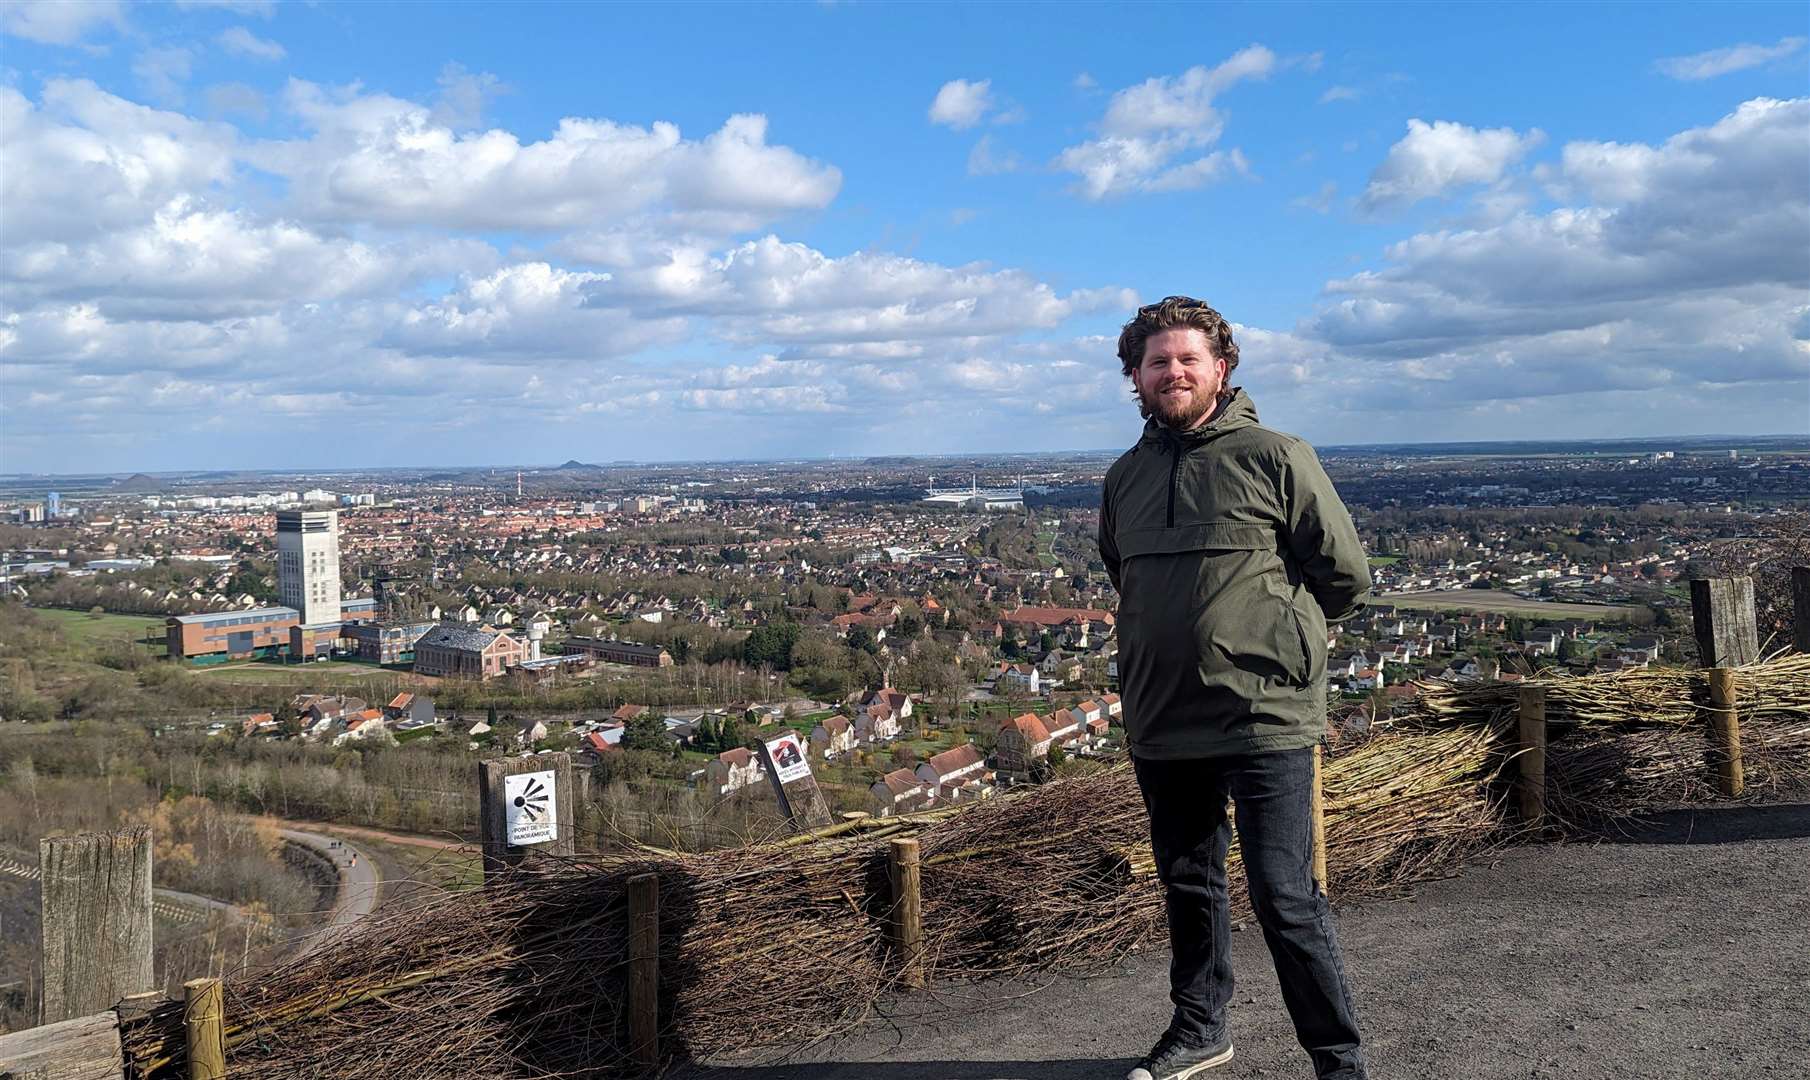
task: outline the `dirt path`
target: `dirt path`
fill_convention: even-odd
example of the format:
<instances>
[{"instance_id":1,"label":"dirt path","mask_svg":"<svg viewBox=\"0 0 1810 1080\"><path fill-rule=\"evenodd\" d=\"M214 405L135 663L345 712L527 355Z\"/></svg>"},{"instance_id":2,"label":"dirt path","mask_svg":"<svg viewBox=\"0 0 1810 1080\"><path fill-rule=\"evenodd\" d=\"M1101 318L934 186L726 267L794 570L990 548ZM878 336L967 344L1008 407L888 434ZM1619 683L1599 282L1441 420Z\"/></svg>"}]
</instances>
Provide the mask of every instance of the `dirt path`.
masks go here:
<instances>
[{"instance_id":1,"label":"dirt path","mask_svg":"<svg viewBox=\"0 0 1810 1080\"><path fill-rule=\"evenodd\" d=\"M1451 880L1427 884L1414 898L1344 907L1338 919L1376 1080L1766 1080L1804 1075L1810 1040L1802 1005L1810 991L1810 803L1705 809L1668 815L1632 842L1520 848ZM943 988L908 1002L891 1024L875 1024L840 1042L815 1047L792 1064L721 1063L680 1073L692 1080L1095 1080L1122 1077L1168 1020L1165 952L1153 951L1101 977ZM1261 935L1254 928L1234 935L1234 964L1240 980L1230 1016L1238 1057L1212 1079L1311 1078L1305 1055L1296 1047Z\"/></svg>"}]
</instances>

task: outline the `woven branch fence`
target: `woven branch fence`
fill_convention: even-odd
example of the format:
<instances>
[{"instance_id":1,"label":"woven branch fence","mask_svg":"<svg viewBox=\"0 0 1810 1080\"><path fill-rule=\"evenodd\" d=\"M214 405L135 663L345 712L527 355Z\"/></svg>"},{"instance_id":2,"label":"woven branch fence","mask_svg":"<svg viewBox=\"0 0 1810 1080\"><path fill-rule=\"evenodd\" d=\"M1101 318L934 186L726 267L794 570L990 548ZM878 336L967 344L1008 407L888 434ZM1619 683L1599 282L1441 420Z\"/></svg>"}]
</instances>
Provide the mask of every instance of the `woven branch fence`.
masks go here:
<instances>
[{"instance_id":1,"label":"woven branch fence","mask_svg":"<svg viewBox=\"0 0 1810 1080\"><path fill-rule=\"evenodd\" d=\"M237 1080L554 1077L618 1077L645 1071L627 1053L628 879L651 873L659 878L660 1047L668 1059L795 1046L870 1018L904 988L900 965L889 947L888 840L909 835L920 841L925 968L933 980L980 979L1034 971L1098 969L1163 938L1162 890L1154 875L1142 801L1127 767L904 819L869 819L741 849L690 855L658 851L540 863L475 890L382 910L351 935L281 966L227 977L225 1035L230 1075ZM1516 743L1516 684L1425 684L1411 712L1330 746L1323 775L1329 891L1341 899L1398 895L1416 883L1455 873L1466 859L1525 834L1507 807ZM1554 822L1570 833L1599 833L1665 804L1714 798L1698 671L1655 670L1547 681L1548 787ZM1810 778L1810 656L1792 655L1736 670L1750 795ZM158 1080L185 1074L180 1003L153 1010L123 1031L133 1075ZM1242 875L1233 870L1234 907L1244 905Z\"/></svg>"}]
</instances>

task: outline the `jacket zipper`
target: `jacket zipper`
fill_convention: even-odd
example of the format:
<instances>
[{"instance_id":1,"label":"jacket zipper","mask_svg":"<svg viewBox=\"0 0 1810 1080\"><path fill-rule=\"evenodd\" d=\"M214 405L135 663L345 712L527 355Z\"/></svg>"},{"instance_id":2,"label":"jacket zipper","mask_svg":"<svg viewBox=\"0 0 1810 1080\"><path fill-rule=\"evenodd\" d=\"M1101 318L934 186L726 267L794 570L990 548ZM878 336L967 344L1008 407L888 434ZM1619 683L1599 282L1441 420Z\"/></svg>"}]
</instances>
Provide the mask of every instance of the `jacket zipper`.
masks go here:
<instances>
[{"instance_id":1,"label":"jacket zipper","mask_svg":"<svg viewBox=\"0 0 1810 1080\"><path fill-rule=\"evenodd\" d=\"M1179 468L1183 447L1178 443L1173 449L1167 507L1167 527L1171 528L1175 527L1175 506L1179 475Z\"/></svg>"}]
</instances>

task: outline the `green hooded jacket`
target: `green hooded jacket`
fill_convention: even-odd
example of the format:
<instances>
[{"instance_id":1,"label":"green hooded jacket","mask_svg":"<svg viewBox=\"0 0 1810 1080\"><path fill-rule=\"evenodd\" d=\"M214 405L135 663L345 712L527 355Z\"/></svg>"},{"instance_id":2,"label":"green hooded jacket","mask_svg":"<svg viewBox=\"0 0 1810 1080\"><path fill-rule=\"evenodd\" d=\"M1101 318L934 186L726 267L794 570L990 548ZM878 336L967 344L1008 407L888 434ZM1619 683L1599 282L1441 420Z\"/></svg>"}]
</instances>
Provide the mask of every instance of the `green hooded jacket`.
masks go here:
<instances>
[{"instance_id":1,"label":"green hooded jacket","mask_svg":"<svg viewBox=\"0 0 1810 1080\"><path fill-rule=\"evenodd\" d=\"M1117 661L1125 724L1132 754L1147 759L1183 759L1304 748L1319 743L1325 728L1327 624L1358 612L1371 585L1367 559L1348 512L1307 442L1258 425L1254 404L1237 388L1212 420L1184 433L1150 419L1141 440L1109 468L1104 485L1098 546L1119 596Z\"/></svg>"}]
</instances>

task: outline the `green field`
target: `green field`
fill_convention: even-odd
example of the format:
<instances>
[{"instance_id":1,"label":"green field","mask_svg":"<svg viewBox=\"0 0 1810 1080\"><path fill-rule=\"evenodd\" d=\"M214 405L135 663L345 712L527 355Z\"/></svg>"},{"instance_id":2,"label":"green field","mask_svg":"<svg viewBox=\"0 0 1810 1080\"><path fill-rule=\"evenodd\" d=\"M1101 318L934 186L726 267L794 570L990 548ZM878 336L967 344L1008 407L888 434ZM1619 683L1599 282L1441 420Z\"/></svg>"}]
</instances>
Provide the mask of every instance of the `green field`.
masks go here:
<instances>
[{"instance_id":1,"label":"green field","mask_svg":"<svg viewBox=\"0 0 1810 1080\"><path fill-rule=\"evenodd\" d=\"M189 669L196 674L212 680L257 684L297 684L318 682L329 677L336 681L394 676L396 672L368 664L327 661L286 665L254 662L199 666Z\"/></svg>"},{"instance_id":2,"label":"green field","mask_svg":"<svg viewBox=\"0 0 1810 1080\"><path fill-rule=\"evenodd\" d=\"M56 624L66 639L76 646L87 646L123 637L138 641L153 640L148 647L153 655L161 656L166 654L164 617L104 613L97 616L87 612L53 608L33 608L34 612Z\"/></svg>"},{"instance_id":3,"label":"green field","mask_svg":"<svg viewBox=\"0 0 1810 1080\"><path fill-rule=\"evenodd\" d=\"M116 636L123 633L139 638L151 632L160 637L164 634L165 621L162 617L112 614L93 615L87 612L53 608L34 608L36 613L57 623L67 637L75 643L89 643L99 638Z\"/></svg>"},{"instance_id":4,"label":"green field","mask_svg":"<svg viewBox=\"0 0 1810 1080\"><path fill-rule=\"evenodd\" d=\"M1637 606L1585 604L1532 600L1496 590L1462 589L1412 593L1397 593L1374 596L1373 604L1424 610L1490 612L1558 619L1622 620L1647 613L1645 608Z\"/></svg>"},{"instance_id":5,"label":"green field","mask_svg":"<svg viewBox=\"0 0 1810 1080\"><path fill-rule=\"evenodd\" d=\"M1368 559L1369 564L1373 566L1383 566L1395 564L1401 561L1401 556L1370 556Z\"/></svg>"}]
</instances>

